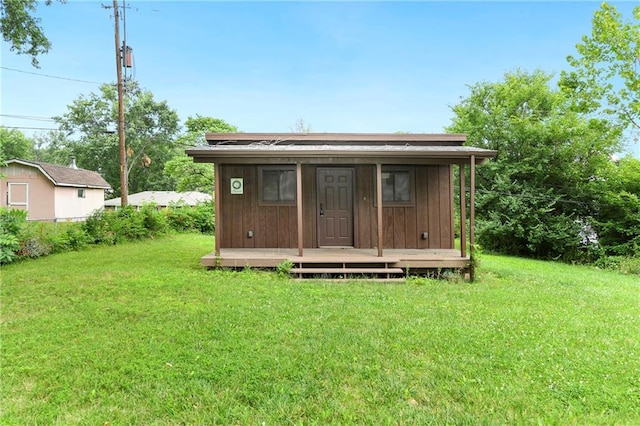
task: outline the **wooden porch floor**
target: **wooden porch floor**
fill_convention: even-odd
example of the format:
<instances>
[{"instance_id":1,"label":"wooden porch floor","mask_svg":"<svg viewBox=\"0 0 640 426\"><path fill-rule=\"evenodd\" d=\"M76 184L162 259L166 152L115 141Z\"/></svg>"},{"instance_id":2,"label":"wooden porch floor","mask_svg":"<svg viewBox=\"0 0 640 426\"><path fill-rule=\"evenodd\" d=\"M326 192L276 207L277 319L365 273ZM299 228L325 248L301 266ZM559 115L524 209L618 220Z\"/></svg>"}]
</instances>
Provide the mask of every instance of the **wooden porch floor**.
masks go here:
<instances>
[{"instance_id":1,"label":"wooden porch floor","mask_svg":"<svg viewBox=\"0 0 640 426\"><path fill-rule=\"evenodd\" d=\"M296 266L319 264L333 264L354 265L359 264L363 267L383 264L390 268L401 268L406 272L407 268L411 270L432 270L447 268L465 269L469 267L469 256L462 257L460 250L450 249L385 249L382 257L378 257L377 249L335 248L305 248L302 257L298 256L298 249L240 249L222 248L218 259L214 253L209 253L201 258L201 264L207 267L240 268L248 267L269 268L275 268L285 260L289 260Z\"/></svg>"}]
</instances>

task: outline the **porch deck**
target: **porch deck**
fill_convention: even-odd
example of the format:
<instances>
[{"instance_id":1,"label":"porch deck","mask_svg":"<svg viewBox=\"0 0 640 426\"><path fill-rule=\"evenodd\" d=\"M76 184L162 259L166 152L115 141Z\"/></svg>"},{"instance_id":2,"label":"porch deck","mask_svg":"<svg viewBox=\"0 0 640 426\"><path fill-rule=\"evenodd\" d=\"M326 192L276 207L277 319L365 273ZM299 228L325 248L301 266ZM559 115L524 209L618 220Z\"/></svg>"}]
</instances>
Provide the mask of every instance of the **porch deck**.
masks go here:
<instances>
[{"instance_id":1,"label":"porch deck","mask_svg":"<svg viewBox=\"0 0 640 426\"><path fill-rule=\"evenodd\" d=\"M462 257L460 250L450 249L385 249L382 257L378 257L378 249L334 248L305 248L302 256L298 256L298 249L238 249L224 248L220 250L220 256L216 257L215 253L209 253L201 258L201 264L207 267L238 268L250 267L261 268L275 268L287 259L293 263L292 273L299 276L325 273L334 274L363 274L395 276L412 272L416 273L444 269L468 269L470 262L469 256Z\"/></svg>"}]
</instances>

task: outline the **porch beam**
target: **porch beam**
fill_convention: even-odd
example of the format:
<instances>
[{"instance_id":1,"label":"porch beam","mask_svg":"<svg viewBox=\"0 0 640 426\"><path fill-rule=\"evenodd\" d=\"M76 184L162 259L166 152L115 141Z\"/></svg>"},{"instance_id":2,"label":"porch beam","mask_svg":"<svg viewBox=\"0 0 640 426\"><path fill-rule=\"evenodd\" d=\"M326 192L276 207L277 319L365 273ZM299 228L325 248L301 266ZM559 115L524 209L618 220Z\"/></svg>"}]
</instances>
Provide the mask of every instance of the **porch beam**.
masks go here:
<instances>
[{"instance_id":1,"label":"porch beam","mask_svg":"<svg viewBox=\"0 0 640 426\"><path fill-rule=\"evenodd\" d=\"M471 154L470 169L470 201L469 224L469 233L470 255L470 281L473 282L475 278L474 257L475 235L475 164L475 156Z\"/></svg>"},{"instance_id":2,"label":"porch beam","mask_svg":"<svg viewBox=\"0 0 640 426\"><path fill-rule=\"evenodd\" d=\"M459 187L460 197L460 239L461 257L466 257L466 245L467 241L466 234L466 200L465 187L466 189L465 180L465 170L464 165L459 165L459 181L460 189Z\"/></svg>"},{"instance_id":3,"label":"porch beam","mask_svg":"<svg viewBox=\"0 0 640 426\"><path fill-rule=\"evenodd\" d=\"M383 257L383 221L382 180L382 167L381 163L376 163L376 183L377 205L377 225L378 247L378 257Z\"/></svg>"},{"instance_id":4,"label":"porch beam","mask_svg":"<svg viewBox=\"0 0 640 426\"><path fill-rule=\"evenodd\" d=\"M219 163L215 162L214 165L214 202L215 220L214 224L215 254L216 258L220 258L220 246L222 226L220 203L221 190L220 192L221 185L220 181L221 179Z\"/></svg>"},{"instance_id":5,"label":"porch beam","mask_svg":"<svg viewBox=\"0 0 640 426\"><path fill-rule=\"evenodd\" d=\"M449 199L450 223L449 227L450 231L451 248L455 249L455 186L454 169L453 165L449 165Z\"/></svg>"},{"instance_id":6,"label":"porch beam","mask_svg":"<svg viewBox=\"0 0 640 426\"><path fill-rule=\"evenodd\" d=\"M297 192L296 196L297 212L297 222L298 252L298 256L301 257L303 256L303 221L302 198L302 170L301 163L297 161L296 166L296 188Z\"/></svg>"}]
</instances>

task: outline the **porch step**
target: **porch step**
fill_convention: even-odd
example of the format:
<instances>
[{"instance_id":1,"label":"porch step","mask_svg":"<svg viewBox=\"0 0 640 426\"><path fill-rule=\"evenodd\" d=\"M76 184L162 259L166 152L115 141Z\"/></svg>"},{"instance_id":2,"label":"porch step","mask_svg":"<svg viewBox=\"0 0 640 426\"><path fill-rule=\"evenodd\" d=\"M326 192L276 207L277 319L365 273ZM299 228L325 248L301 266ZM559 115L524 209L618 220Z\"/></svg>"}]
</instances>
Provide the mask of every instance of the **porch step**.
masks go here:
<instances>
[{"instance_id":1,"label":"porch step","mask_svg":"<svg viewBox=\"0 0 640 426\"><path fill-rule=\"evenodd\" d=\"M318 274L324 273L339 274L383 274L387 273L392 274L403 274L404 272L402 268L349 268L331 267L329 268L291 268L291 274L309 273Z\"/></svg>"},{"instance_id":2,"label":"porch step","mask_svg":"<svg viewBox=\"0 0 640 426\"><path fill-rule=\"evenodd\" d=\"M291 274L299 279L312 278L321 278L340 279L344 280L361 278L372 281L385 282L404 282L404 272L402 268L390 267L384 263L373 263L368 266L357 263L350 265L348 261L341 264L309 264L310 267L305 267L302 263L298 263L297 266L291 269Z\"/></svg>"},{"instance_id":3,"label":"porch step","mask_svg":"<svg viewBox=\"0 0 640 426\"><path fill-rule=\"evenodd\" d=\"M404 283L406 282L405 278L384 278L374 277L376 278L367 277L365 278L364 276L360 278L352 278L355 279L360 279L373 282L382 283ZM291 278L295 281L303 282L308 280L310 278ZM345 281L344 277L341 281Z\"/></svg>"}]
</instances>

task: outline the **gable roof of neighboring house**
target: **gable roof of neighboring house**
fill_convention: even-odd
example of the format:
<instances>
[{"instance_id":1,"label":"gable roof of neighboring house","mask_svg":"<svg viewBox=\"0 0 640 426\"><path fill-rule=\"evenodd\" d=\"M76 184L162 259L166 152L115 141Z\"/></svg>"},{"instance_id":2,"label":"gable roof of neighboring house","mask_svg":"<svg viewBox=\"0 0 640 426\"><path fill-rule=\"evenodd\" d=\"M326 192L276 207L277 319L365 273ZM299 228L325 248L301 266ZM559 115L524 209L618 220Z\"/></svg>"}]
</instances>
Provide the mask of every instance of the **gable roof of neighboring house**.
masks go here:
<instances>
[{"instance_id":1,"label":"gable roof of neighboring house","mask_svg":"<svg viewBox=\"0 0 640 426\"><path fill-rule=\"evenodd\" d=\"M188 205L193 205L212 200L212 196L213 195L195 191L184 192L166 191L146 191L128 195L128 204L134 206L141 206L148 203L153 203L159 206L167 206L176 203L182 203ZM105 201L105 206L110 207L119 207L121 204L121 197L116 198Z\"/></svg>"},{"instance_id":2,"label":"gable roof of neighboring house","mask_svg":"<svg viewBox=\"0 0 640 426\"><path fill-rule=\"evenodd\" d=\"M36 168L56 186L63 186L85 188L110 189L110 185L101 175L96 172L78 168L74 168L35 161L16 159L6 161L7 165L12 164L19 164L30 167Z\"/></svg>"}]
</instances>

